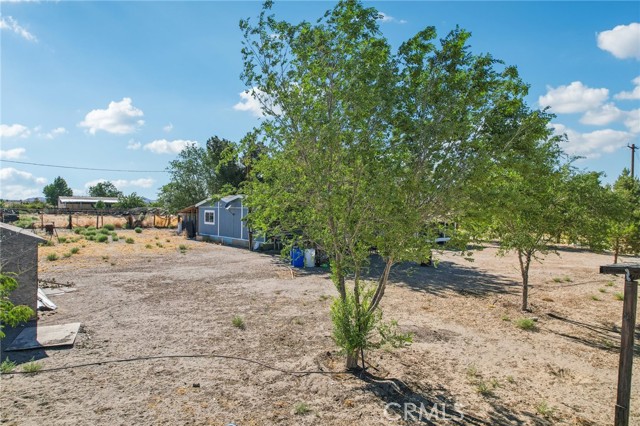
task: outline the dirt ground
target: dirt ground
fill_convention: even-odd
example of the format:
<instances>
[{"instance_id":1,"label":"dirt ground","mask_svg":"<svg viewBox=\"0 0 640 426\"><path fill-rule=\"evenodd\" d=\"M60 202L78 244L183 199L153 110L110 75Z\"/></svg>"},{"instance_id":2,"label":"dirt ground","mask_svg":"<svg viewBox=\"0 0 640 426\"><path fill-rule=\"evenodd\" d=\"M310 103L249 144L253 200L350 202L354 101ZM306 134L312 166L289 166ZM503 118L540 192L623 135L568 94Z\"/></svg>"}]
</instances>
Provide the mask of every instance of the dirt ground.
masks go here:
<instances>
[{"instance_id":1,"label":"dirt ground","mask_svg":"<svg viewBox=\"0 0 640 426\"><path fill-rule=\"evenodd\" d=\"M52 298L59 310L41 315L40 324L83 323L74 348L13 353L14 360L22 363L33 357L45 368L74 367L55 371L1 376L0 422L10 425L157 425L393 425L397 424L518 425L613 425L622 302L614 296L622 291L623 278L598 275L598 265L611 263L612 257L567 249L532 267L530 299L537 330L528 332L518 328L520 293L515 255L497 257L493 247L475 253L473 263L452 252L440 253L438 268L426 268L413 264L399 265L392 271L392 282L382 303L386 319L397 319L402 329L414 333L414 343L408 348L380 350L367 354L371 375L358 377L351 374L290 374L238 359L206 357L173 357L106 363L111 360L179 355L218 355L248 358L282 370L341 372L343 360L332 340L328 312L335 289L322 268L291 271L274 256L184 239L167 230L145 230L140 234L121 229L117 234L135 239L132 245L121 240L106 244L81 240L40 248L40 278L78 289ZM635 358L631 423L640 426L640 359ZM242 317L245 329L233 326L232 319ZM59 260L47 261L47 254L58 253ZM79 253L64 257L72 247L79 247ZM372 274L380 267L374 261ZM417 420L422 403L422 421Z\"/></svg>"}]
</instances>

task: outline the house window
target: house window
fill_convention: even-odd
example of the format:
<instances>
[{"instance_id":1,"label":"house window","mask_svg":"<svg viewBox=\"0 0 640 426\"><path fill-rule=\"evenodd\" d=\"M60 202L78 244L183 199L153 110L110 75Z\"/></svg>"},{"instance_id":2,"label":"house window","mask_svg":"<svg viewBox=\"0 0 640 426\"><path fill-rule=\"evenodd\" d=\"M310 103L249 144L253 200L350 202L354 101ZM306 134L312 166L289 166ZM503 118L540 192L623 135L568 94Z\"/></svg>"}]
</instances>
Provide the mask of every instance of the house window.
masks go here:
<instances>
[{"instance_id":1,"label":"house window","mask_svg":"<svg viewBox=\"0 0 640 426\"><path fill-rule=\"evenodd\" d=\"M206 210L204 213L204 223L206 224L215 225L215 211L213 210Z\"/></svg>"}]
</instances>

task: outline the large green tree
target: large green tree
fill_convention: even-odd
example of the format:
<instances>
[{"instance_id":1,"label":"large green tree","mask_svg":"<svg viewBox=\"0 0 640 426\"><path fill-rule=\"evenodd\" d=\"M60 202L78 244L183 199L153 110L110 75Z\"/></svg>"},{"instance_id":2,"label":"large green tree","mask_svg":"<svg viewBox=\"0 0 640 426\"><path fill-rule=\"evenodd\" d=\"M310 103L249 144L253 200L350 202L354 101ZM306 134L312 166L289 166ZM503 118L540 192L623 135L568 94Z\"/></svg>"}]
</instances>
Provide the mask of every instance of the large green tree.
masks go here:
<instances>
[{"instance_id":1,"label":"large green tree","mask_svg":"<svg viewBox=\"0 0 640 426\"><path fill-rule=\"evenodd\" d=\"M402 45L396 55L378 29L379 12L356 1L341 1L316 23L291 24L269 15L272 2L266 2L257 22L241 21L244 37L244 79L254 97L261 103L265 119L259 133L269 152L255 165L250 182L245 187L252 210L249 217L250 224L265 231L296 236L299 243L312 242L328 253L331 261L331 275L339 295L332 306L335 340L346 351L348 368L356 366L365 349L377 346L374 334L380 323L380 306L393 264L406 260L425 260L434 242L428 224L454 217L464 206L469 181L482 178L495 153L510 149L510 140L503 135L502 122L514 121L514 132L527 130L515 118L527 89L513 67L506 67L489 55L474 55L467 44L470 34L458 28L437 42L435 28L428 27ZM385 263L376 282L369 284L364 278L371 247L376 247ZM383 331L382 338L391 336Z\"/></svg>"},{"instance_id":2,"label":"large green tree","mask_svg":"<svg viewBox=\"0 0 640 426\"><path fill-rule=\"evenodd\" d=\"M158 197L162 205L170 211L175 211L194 204L206 198L222 193L231 193L235 192L244 178L244 169L238 160L236 146L233 142L214 136L208 140L205 147L189 146L182 151L175 160L171 161L167 169L170 174L170 182L161 188Z\"/></svg>"},{"instance_id":3,"label":"large green tree","mask_svg":"<svg viewBox=\"0 0 640 426\"><path fill-rule=\"evenodd\" d=\"M69 187L67 183L62 177L58 176L54 180L51 184L46 185L43 189L43 193L45 196L47 203L53 205L57 205L59 196L73 196L73 191Z\"/></svg>"},{"instance_id":4,"label":"large green tree","mask_svg":"<svg viewBox=\"0 0 640 426\"><path fill-rule=\"evenodd\" d=\"M122 192L118 190L116 186L112 182L108 181L102 181L104 182L99 182L95 185L89 187L88 192L90 196L95 197L118 197L122 195Z\"/></svg>"}]
</instances>

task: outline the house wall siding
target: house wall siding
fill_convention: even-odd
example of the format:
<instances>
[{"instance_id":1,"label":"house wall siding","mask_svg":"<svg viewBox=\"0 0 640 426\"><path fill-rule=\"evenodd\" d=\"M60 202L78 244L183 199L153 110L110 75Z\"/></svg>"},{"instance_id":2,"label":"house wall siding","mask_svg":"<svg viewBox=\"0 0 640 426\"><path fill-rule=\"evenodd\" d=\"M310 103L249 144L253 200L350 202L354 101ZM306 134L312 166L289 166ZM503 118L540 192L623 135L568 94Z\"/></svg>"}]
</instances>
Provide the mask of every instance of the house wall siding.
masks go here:
<instances>
[{"instance_id":1,"label":"house wall siding","mask_svg":"<svg viewBox=\"0 0 640 426\"><path fill-rule=\"evenodd\" d=\"M212 203L203 204L198 207L198 234L202 236L206 236L216 241L232 245L248 246L249 232L245 223L242 219L248 214L248 208L243 206L240 198L229 203L229 209L225 209L226 203L219 201ZM205 224L204 219L205 211L209 210L215 211L215 224ZM262 242L265 240L260 237L254 237L255 242Z\"/></svg>"}]
</instances>

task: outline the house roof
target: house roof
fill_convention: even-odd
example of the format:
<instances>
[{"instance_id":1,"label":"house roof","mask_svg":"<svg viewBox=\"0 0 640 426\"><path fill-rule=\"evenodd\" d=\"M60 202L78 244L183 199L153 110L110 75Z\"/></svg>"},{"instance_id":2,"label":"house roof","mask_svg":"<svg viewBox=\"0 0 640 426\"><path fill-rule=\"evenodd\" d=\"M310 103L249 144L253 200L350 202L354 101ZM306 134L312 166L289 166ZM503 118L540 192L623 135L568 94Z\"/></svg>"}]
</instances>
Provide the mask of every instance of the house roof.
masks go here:
<instances>
[{"instance_id":1,"label":"house roof","mask_svg":"<svg viewBox=\"0 0 640 426\"><path fill-rule=\"evenodd\" d=\"M243 199L245 196L241 194L236 194L238 195L232 195L226 196L220 199L219 201L223 203L227 204L234 201L238 199ZM211 198L206 198L208 199L203 200L196 204L195 203L195 207L199 207L211 201Z\"/></svg>"},{"instance_id":2,"label":"house roof","mask_svg":"<svg viewBox=\"0 0 640 426\"><path fill-rule=\"evenodd\" d=\"M71 203L75 202L80 203L84 202L85 203L97 203L98 201L102 201L105 203L118 203L118 197L100 197L78 196L59 196L59 202L67 203Z\"/></svg>"},{"instance_id":3,"label":"house roof","mask_svg":"<svg viewBox=\"0 0 640 426\"><path fill-rule=\"evenodd\" d=\"M38 241L45 241L45 239L41 237L26 229L15 226L10 224L2 223L0 221L0 228L5 229L8 231L18 234L28 238L32 238Z\"/></svg>"}]
</instances>

